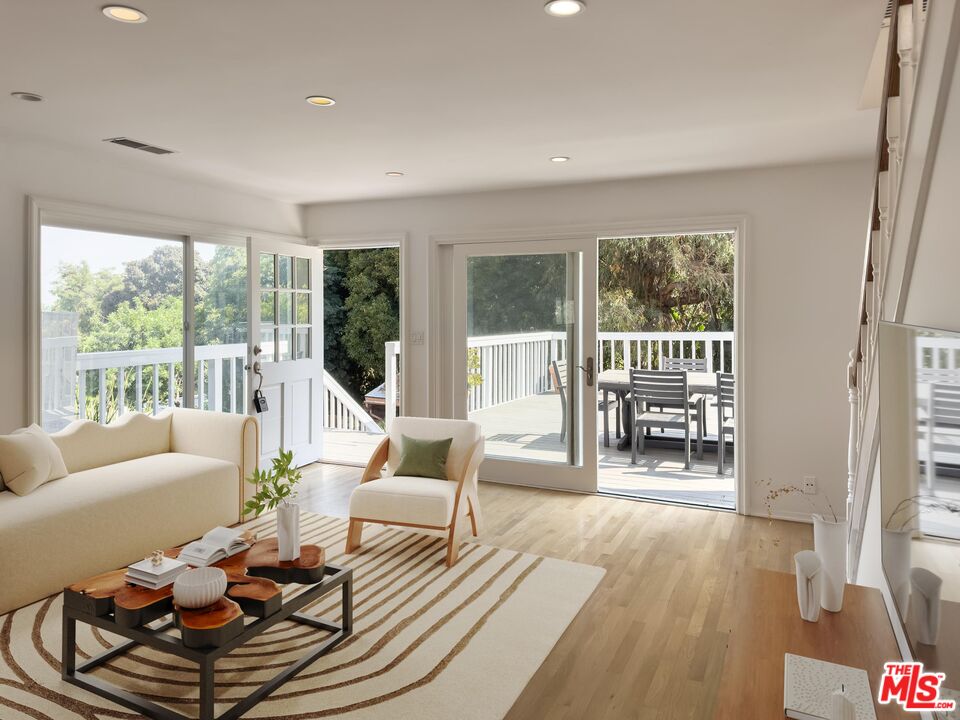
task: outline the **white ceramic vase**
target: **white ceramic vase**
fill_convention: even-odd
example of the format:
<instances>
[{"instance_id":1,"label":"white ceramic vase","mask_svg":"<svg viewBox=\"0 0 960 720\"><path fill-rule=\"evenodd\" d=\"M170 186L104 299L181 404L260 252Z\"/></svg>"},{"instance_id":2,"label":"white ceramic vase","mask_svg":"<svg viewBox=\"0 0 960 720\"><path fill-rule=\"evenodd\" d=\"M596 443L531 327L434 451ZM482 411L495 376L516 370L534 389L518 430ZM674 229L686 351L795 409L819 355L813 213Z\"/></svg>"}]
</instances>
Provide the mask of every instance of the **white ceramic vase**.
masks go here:
<instances>
[{"instance_id":1,"label":"white ceramic vase","mask_svg":"<svg viewBox=\"0 0 960 720\"><path fill-rule=\"evenodd\" d=\"M918 642L927 645L936 645L940 624L940 615L942 578L936 574L924 568L918 567L910 571L912 591L911 600L911 611L914 615Z\"/></svg>"},{"instance_id":2,"label":"white ceramic vase","mask_svg":"<svg viewBox=\"0 0 960 720\"><path fill-rule=\"evenodd\" d=\"M818 622L821 606L822 563L816 552L807 550L799 552L795 555L796 577L798 602L802 619L809 622Z\"/></svg>"},{"instance_id":3,"label":"white ceramic vase","mask_svg":"<svg viewBox=\"0 0 960 720\"><path fill-rule=\"evenodd\" d=\"M911 562L911 546L914 529L908 528L899 530L887 529L882 529L882 541L881 545L883 569L887 576L893 597L903 618L908 617L911 588L910 574Z\"/></svg>"},{"instance_id":4,"label":"white ceramic vase","mask_svg":"<svg viewBox=\"0 0 960 720\"><path fill-rule=\"evenodd\" d=\"M821 606L831 612L841 611L846 580L847 537L847 521L833 521L813 514L815 551L820 558L822 566L821 575Z\"/></svg>"},{"instance_id":5,"label":"white ceramic vase","mask_svg":"<svg viewBox=\"0 0 960 720\"><path fill-rule=\"evenodd\" d=\"M300 531L299 527L300 509L298 505L293 503L288 503L277 506L277 526L279 561L290 561L298 559L300 555Z\"/></svg>"},{"instance_id":6,"label":"white ceramic vase","mask_svg":"<svg viewBox=\"0 0 960 720\"><path fill-rule=\"evenodd\" d=\"M174 600L178 606L190 609L204 608L213 604L226 592L227 586L226 574L222 569L214 567L203 567L185 571L174 579L173 592Z\"/></svg>"}]
</instances>

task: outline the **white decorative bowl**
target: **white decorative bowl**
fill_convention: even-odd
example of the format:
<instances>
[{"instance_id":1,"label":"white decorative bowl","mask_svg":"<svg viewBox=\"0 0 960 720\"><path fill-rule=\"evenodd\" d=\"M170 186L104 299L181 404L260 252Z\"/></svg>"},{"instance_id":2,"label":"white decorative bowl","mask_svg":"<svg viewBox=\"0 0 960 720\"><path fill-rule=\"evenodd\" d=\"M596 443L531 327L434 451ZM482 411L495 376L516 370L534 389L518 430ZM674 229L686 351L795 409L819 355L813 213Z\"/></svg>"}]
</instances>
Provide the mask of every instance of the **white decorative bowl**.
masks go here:
<instances>
[{"instance_id":1,"label":"white decorative bowl","mask_svg":"<svg viewBox=\"0 0 960 720\"><path fill-rule=\"evenodd\" d=\"M185 571L175 579L173 587L174 600L178 606L190 609L202 608L211 605L224 595L227 588L226 574L222 569L213 567L205 567Z\"/></svg>"}]
</instances>

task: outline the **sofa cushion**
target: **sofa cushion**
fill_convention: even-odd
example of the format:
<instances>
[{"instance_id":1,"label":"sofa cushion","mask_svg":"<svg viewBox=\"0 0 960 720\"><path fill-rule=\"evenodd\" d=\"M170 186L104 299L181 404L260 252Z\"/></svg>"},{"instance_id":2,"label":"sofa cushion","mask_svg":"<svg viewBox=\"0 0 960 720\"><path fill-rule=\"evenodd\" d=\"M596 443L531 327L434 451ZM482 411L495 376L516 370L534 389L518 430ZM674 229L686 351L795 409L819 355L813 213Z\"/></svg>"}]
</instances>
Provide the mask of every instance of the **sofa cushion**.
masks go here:
<instances>
[{"instance_id":1,"label":"sofa cushion","mask_svg":"<svg viewBox=\"0 0 960 720\"><path fill-rule=\"evenodd\" d=\"M356 518L439 528L446 527L450 524L458 484L449 481L417 477L394 476L362 483L352 491L350 502L350 516Z\"/></svg>"},{"instance_id":2,"label":"sofa cushion","mask_svg":"<svg viewBox=\"0 0 960 720\"><path fill-rule=\"evenodd\" d=\"M50 479L52 467L50 458L40 438L29 433L0 436L0 471L7 489L20 496L26 495L42 485Z\"/></svg>"},{"instance_id":3,"label":"sofa cushion","mask_svg":"<svg viewBox=\"0 0 960 720\"><path fill-rule=\"evenodd\" d=\"M152 455L169 452L172 414L167 413L154 417L139 413L127 413L108 425L101 425L89 420L76 421L51 437L60 449L68 471L72 473Z\"/></svg>"},{"instance_id":4,"label":"sofa cushion","mask_svg":"<svg viewBox=\"0 0 960 720\"><path fill-rule=\"evenodd\" d=\"M38 425L34 423L27 427L15 430L13 434L27 434L35 436L40 439L50 460L51 466L51 472L49 480L55 480L65 477L68 473L62 454L58 446L54 442L49 434Z\"/></svg>"},{"instance_id":5,"label":"sofa cushion","mask_svg":"<svg viewBox=\"0 0 960 720\"><path fill-rule=\"evenodd\" d=\"M197 537L215 526L236 523L240 489L240 472L237 465L223 460L176 453L164 453L70 474L66 478L44 485L25 497L0 492L0 567L17 569L15 580L0 585L0 614L53 593L78 580L131 563L152 551L181 544Z\"/></svg>"}]
</instances>

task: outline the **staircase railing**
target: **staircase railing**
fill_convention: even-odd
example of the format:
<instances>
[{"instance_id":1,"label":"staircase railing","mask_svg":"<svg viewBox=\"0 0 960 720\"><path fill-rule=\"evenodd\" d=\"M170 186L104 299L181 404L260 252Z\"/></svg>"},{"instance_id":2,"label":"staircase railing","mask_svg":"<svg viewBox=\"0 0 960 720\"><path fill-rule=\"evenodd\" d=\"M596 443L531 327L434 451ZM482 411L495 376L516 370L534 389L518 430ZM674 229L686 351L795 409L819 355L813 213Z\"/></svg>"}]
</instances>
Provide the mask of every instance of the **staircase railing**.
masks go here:
<instances>
[{"instance_id":1,"label":"staircase railing","mask_svg":"<svg viewBox=\"0 0 960 720\"><path fill-rule=\"evenodd\" d=\"M847 518L854 518L865 512L866 494L858 491L858 478L863 479L867 465L873 461L873 452L863 445L867 428L868 392L876 370L876 346L879 323L884 316L891 242L902 174L903 150L909 130L917 66L925 27L927 1L890 0L883 25L888 30L873 176L874 184L871 196L861 279L856 337L848 366L848 399L850 406L848 449ZM850 547L855 554L859 544L856 537L860 523L850 522ZM848 574L852 580L858 558L852 555L848 558Z\"/></svg>"},{"instance_id":2,"label":"staircase railing","mask_svg":"<svg viewBox=\"0 0 960 720\"><path fill-rule=\"evenodd\" d=\"M376 420L372 417L366 411L328 371L324 369L323 378L324 399L323 408L323 428L330 429L360 431L376 434L383 434L384 430Z\"/></svg>"}]
</instances>

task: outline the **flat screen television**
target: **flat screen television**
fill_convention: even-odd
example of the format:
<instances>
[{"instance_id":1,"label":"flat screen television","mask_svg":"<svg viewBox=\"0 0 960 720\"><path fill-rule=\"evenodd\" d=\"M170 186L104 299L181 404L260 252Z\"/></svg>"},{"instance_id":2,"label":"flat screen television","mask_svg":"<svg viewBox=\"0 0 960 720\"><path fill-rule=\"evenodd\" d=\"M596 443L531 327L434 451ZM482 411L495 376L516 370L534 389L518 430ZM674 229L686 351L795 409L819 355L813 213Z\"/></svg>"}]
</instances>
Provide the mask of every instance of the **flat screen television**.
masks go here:
<instances>
[{"instance_id":1,"label":"flat screen television","mask_svg":"<svg viewBox=\"0 0 960 720\"><path fill-rule=\"evenodd\" d=\"M930 670L946 673L944 696L960 697L960 663L960 333L892 323L881 323L878 330L880 454L881 553L883 570L913 656Z\"/></svg>"}]
</instances>

